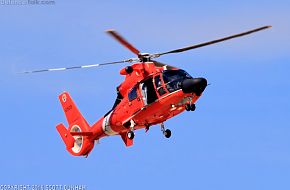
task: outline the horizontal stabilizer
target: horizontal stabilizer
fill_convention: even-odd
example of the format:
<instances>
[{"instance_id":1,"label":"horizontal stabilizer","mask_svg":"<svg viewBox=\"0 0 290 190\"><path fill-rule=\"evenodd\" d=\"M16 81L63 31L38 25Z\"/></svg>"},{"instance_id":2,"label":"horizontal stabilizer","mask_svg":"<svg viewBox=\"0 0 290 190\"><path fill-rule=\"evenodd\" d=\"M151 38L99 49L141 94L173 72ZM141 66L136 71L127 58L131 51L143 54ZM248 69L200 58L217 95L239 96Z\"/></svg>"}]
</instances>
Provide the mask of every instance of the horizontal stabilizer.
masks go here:
<instances>
[{"instance_id":1,"label":"horizontal stabilizer","mask_svg":"<svg viewBox=\"0 0 290 190\"><path fill-rule=\"evenodd\" d=\"M73 136L90 136L94 133L92 132L71 132L69 133Z\"/></svg>"}]
</instances>

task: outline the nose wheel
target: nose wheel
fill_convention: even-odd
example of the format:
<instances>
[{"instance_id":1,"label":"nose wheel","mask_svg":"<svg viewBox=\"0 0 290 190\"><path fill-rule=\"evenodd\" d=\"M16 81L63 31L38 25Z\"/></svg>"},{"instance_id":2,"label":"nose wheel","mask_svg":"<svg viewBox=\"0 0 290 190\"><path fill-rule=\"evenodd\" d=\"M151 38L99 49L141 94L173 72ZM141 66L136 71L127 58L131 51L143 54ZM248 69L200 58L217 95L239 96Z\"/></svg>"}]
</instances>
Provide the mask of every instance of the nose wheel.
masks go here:
<instances>
[{"instance_id":1,"label":"nose wheel","mask_svg":"<svg viewBox=\"0 0 290 190\"><path fill-rule=\"evenodd\" d=\"M194 104L186 104L185 106L185 110L188 111L195 111L196 107L196 105Z\"/></svg>"},{"instance_id":2,"label":"nose wheel","mask_svg":"<svg viewBox=\"0 0 290 190\"><path fill-rule=\"evenodd\" d=\"M161 130L163 134L166 138L170 138L171 136L171 130L167 129L165 129L165 126L162 122L161 125Z\"/></svg>"}]
</instances>

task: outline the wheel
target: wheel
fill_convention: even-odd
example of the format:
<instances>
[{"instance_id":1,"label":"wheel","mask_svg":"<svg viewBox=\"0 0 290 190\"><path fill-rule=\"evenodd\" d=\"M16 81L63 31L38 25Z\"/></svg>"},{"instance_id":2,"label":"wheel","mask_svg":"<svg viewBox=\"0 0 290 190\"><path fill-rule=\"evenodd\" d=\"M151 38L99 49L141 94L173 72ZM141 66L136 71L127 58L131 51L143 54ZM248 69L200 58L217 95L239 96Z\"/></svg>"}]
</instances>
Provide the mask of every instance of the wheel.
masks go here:
<instances>
[{"instance_id":1,"label":"wheel","mask_svg":"<svg viewBox=\"0 0 290 190\"><path fill-rule=\"evenodd\" d=\"M191 108L190 104L186 104L185 106L185 110L188 111L192 110L191 109Z\"/></svg>"},{"instance_id":2,"label":"wheel","mask_svg":"<svg viewBox=\"0 0 290 190\"><path fill-rule=\"evenodd\" d=\"M193 105L190 105L190 109L191 111L195 111L196 108L195 104L191 104Z\"/></svg>"},{"instance_id":3,"label":"wheel","mask_svg":"<svg viewBox=\"0 0 290 190\"><path fill-rule=\"evenodd\" d=\"M171 136L171 131L168 129L167 128L164 132L164 136L167 138L170 138Z\"/></svg>"},{"instance_id":4,"label":"wheel","mask_svg":"<svg viewBox=\"0 0 290 190\"><path fill-rule=\"evenodd\" d=\"M135 135L133 131L130 131L127 133L127 137L132 140L132 138L133 140Z\"/></svg>"}]
</instances>

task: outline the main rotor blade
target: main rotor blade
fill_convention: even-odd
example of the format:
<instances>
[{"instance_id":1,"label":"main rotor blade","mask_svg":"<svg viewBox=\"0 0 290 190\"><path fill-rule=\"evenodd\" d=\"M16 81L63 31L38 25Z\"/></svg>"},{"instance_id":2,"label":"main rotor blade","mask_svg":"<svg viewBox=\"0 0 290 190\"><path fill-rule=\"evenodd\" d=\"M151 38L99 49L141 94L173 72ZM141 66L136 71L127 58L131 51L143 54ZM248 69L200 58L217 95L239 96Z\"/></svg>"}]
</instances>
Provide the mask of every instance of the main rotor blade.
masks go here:
<instances>
[{"instance_id":1,"label":"main rotor blade","mask_svg":"<svg viewBox=\"0 0 290 190\"><path fill-rule=\"evenodd\" d=\"M125 39L115 31L113 30L107 30L106 32L116 39L118 41L124 46L130 50L132 52L138 56L140 52L138 49L137 49Z\"/></svg>"},{"instance_id":2,"label":"main rotor blade","mask_svg":"<svg viewBox=\"0 0 290 190\"><path fill-rule=\"evenodd\" d=\"M252 33L260 31L266 29L273 27L271 26L266 26L258 28L249 31L237 34L223 38L207 42L195 45L182 48L173 50L166 52L153 54L150 56L154 57L158 57L162 55L173 53L178 53L186 51L193 49L199 48L205 46L210 45L224 41L239 37L251 34Z\"/></svg>"},{"instance_id":3,"label":"main rotor blade","mask_svg":"<svg viewBox=\"0 0 290 190\"><path fill-rule=\"evenodd\" d=\"M134 61L134 59L127 59L127 60L112 62L97 64L86 65L80 66L65 67L59 68L42 69L41 70L27 71L21 72L22 74L37 73L43 72L56 71L62 71L66 70L79 69L95 67L103 66L107 65L123 63L130 62Z\"/></svg>"}]
</instances>

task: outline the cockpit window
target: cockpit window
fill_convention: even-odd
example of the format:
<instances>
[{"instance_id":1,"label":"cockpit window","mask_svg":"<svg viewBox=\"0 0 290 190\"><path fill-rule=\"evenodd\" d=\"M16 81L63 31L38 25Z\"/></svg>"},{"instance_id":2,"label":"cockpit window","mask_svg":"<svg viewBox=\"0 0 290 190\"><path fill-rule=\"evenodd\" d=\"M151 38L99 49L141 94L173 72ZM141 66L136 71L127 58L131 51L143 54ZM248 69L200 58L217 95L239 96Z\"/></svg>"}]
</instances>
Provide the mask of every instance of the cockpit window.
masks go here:
<instances>
[{"instance_id":1,"label":"cockpit window","mask_svg":"<svg viewBox=\"0 0 290 190\"><path fill-rule=\"evenodd\" d=\"M133 87L135 88L132 88L130 92L128 93L128 97L129 101L131 101L137 98L137 87Z\"/></svg>"},{"instance_id":2,"label":"cockpit window","mask_svg":"<svg viewBox=\"0 0 290 190\"><path fill-rule=\"evenodd\" d=\"M187 79L191 79L192 78L188 73L183 70L179 69L180 70L165 70L163 73L163 79L166 87L169 92L172 92L181 89L181 85L183 80Z\"/></svg>"}]
</instances>

